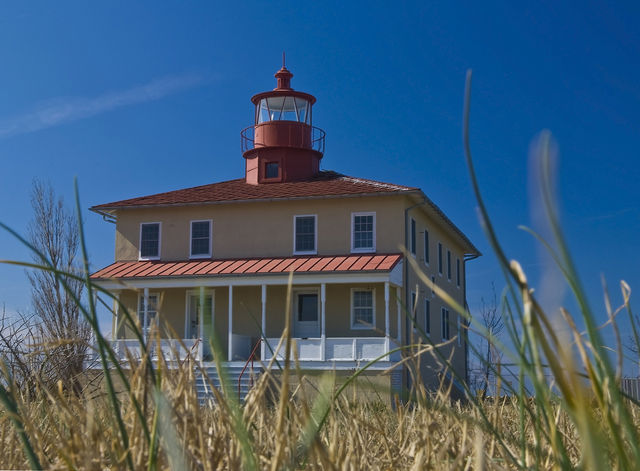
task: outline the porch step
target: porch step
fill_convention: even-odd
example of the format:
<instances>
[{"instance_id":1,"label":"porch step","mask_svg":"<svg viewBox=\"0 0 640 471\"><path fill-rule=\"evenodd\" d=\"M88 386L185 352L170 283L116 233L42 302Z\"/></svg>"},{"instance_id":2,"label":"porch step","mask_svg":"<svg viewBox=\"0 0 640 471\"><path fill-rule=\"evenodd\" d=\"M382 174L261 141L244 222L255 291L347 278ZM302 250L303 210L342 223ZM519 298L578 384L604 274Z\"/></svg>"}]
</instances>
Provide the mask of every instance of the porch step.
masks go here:
<instances>
[{"instance_id":1,"label":"porch step","mask_svg":"<svg viewBox=\"0 0 640 471\"><path fill-rule=\"evenodd\" d=\"M202 373L201 369L197 367L195 382L196 390L200 404L205 404L216 399L212 391L212 387L222 392L222 385L217 370L215 366L207 366L202 368L206 374L206 378ZM254 365L253 371L249 366L245 371L240 380L239 393L239 400L243 401L251 388L262 372L260 365ZM238 394L238 379L244 366L225 366L230 385L234 393Z\"/></svg>"}]
</instances>

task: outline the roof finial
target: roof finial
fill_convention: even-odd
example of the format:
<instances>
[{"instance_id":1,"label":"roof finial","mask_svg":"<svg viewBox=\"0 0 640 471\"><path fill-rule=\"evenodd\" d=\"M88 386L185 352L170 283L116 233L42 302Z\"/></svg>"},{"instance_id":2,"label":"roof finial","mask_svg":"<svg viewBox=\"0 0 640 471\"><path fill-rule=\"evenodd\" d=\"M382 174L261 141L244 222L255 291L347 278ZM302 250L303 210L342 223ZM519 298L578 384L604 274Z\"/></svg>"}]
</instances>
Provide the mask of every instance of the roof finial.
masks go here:
<instances>
[{"instance_id":1,"label":"roof finial","mask_svg":"<svg viewBox=\"0 0 640 471\"><path fill-rule=\"evenodd\" d=\"M286 68L285 63L285 53L283 50L282 57L282 67L275 75L277 81L277 85L276 90L280 89L283 90L291 90L290 81L293 76L293 74Z\"/></svg>"},{"instance_id":2,"label":"roof finial","mask_svg":"<svg viewBox=\"0 0 640 471\"><path fill-rule=\"evenodd\" d=\"M282 57L282 67L285 68L285 53L283 50Z\"/></svg>"}]
</instances>

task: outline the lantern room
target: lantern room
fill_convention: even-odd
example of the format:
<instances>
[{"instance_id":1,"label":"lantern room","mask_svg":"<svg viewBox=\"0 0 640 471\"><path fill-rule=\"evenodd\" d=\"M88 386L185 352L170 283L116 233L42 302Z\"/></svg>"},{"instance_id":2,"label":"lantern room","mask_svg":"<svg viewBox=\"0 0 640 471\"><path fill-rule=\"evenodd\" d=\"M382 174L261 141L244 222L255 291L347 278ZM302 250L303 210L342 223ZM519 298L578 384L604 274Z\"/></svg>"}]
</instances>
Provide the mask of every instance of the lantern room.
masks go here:
<instances>
[{"instance_id":1,"label":"lantern room","mask_svg":"<svg viewBox=\"0 0 640 471\"><path fill-rule=\"evenodd\" d=\"M312 107L316 100L312 95L292 89L290 83L293 75L285 66L283 57L283 66L275 75L278 84L274 90L260 93L253 96L251 100L255 107L254 124L241 131L241 141L246 170L246 182L251 184L276 183L309 179L318 174L320 161L324 152L324 131L312 125Z\"/></svg>"}]
</instances>

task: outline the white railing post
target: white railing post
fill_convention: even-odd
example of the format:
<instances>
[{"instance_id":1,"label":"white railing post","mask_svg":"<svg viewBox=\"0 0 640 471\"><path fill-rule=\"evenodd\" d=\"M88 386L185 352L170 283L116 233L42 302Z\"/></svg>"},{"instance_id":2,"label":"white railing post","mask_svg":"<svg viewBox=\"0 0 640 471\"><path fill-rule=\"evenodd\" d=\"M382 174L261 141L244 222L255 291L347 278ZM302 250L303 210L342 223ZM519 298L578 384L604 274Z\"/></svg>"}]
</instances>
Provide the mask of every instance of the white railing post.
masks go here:
<instances>
[{"instance_id":1,"label":"white railing post","mask_svg":"<svg viewBox=\"0 0 640 471\"><path fill-rule=\"evenodd\" d=\"M321 287L321 349L320 361L326 361L326 313L325 309L326 301L326 284L322 282Z\"/></svg>"},{"instance_id":2,"label":"white railing post","mask_svg":"<svg viewBox=\"0 0 640 471\"><path fill-rule=\"evenodd\" d=\"M229 285L228 297L229 301L228 308L228 361L232 361L233 349L232 328L233 330L233 286Z\"/></svg>"},{"instance_id":3,"label":"white railing post","mask_svg":"<svg viewBox=\"0 0 640 471\"><path fill-rule=\"evenodd\" d=\"M265 362L265 356L266 346L265 344L267 336L266 335L266 299L267 301L266 285L263 284L261 287L261 326L262 333L261 334L261 360Z\"/></svg>"},{"instance_id":4,"label":"white railing post","mask_svg":"<svg viewBox=\"0 0 640 471\"><path fill-rule=\"evenodd\" d=\"M356 356L357 348L356 343L357 339L355 336L352 340L352 357L353 361L355 361L357 360Z\"/></svg>"}]
</instances>

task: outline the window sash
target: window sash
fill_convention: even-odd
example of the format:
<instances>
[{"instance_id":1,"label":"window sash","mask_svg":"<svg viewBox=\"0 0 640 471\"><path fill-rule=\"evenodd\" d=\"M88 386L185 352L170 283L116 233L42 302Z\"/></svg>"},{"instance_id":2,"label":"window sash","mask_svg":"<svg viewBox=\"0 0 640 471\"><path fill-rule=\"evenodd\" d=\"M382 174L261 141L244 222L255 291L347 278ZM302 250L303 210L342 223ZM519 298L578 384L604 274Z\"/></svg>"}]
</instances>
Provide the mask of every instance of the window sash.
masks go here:
<instances>
[{"instance_id":1,"label":"window sash","mask_svg":"<svg viewBox=\"0 0 640 471\"><path fill-rule=\"evenodd\" d=\"M371 328L375 325L374 318L374 299L373 290L353 290L351 298L352 310L352 328Z\"/></svg>"},{"instance_id":2,"label":"window sash","mask_svg":"<svg viewBox=\"0 0 640 471\"><path fill-rule=\"evenodd\" d=\"M295 216L294 221L294 253L316 253L317 232L316 215L311 215L309 216Z\"/></svg>"},{"instance_id":3,"label":"window sash","mask_svg":"<svg viewBox=\"0 0 640 471\"><path fill-rule=\"evenodd\" d=\"M352 231L352 250L375 250L375 214L353 214Z\"/></svg>"},{"instance_id":4,"label":"window sash","mask_svg":"<svg viewBox=\"0 0 640 471\"><path fill-rule=\"evenodd\" d=\"M191 221L191 256L211 256L211 221L207 220L208 221Z\"/></svg>"},{"instance_id":5,"label":"window sash","mask_svg":"<svg viewBox=\"0 0 640 471\"><path fill-rule=\"evenodd\" d=\"M140 228L140 258L155 258L159 257L160 249L160 223L141 223Z\"/></svg>"},{"instance_id":6,"label":"window sash","mask_svg":"<svg viewBox=\"0 0 640 471\"><path fill-rule=\"evenodd\" d=\"M425 264L429 264L429 233L427 229L425 227L424 236L424 260Z\"/></svg>"}]
</instances>

